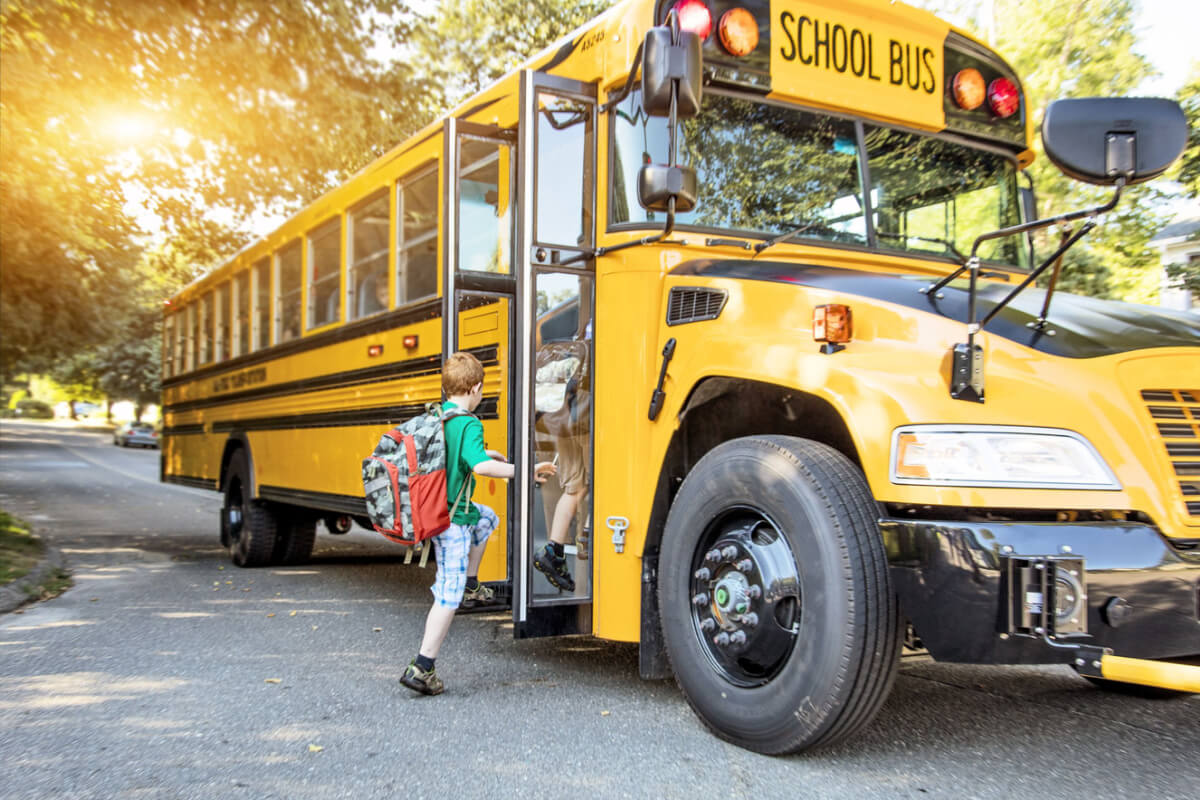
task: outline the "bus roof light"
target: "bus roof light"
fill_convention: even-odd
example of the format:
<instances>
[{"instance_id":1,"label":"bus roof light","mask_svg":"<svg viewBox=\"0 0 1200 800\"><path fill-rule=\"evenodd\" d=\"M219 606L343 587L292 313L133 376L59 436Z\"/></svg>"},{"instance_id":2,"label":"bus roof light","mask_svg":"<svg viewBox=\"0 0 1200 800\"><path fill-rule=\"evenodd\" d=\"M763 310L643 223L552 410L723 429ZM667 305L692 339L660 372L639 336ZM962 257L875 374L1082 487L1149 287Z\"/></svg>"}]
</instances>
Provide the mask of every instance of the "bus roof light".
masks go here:
<instances>
[{"instance_id":1,"label":"bus roof light","mask_svg":"<svg viewBox=\"0 0 1200 800\"><path fill-rule=\"evenodd\" d=\"M706 3L701 0L681 0L672 7L678 17L680 28L685 31L695 33L702 42L708 39L712 31L712 15Z\"/></svg>"},{"instance_id":2,"label":"bus roof light","mask_svg":"<svg viewBox=\"0 0 1200 800\"><path fill-rule=\"evenodd\" d=\"M1002 119L1013 115L1018 110L1020 103L1020 94L1014 83L1007 78L1001 77L993 80L988 87L987 95L989 106L994 114Z\"/></svg>"},{"instance_id":3,"label":"bus roof light","mask_svg":"<svg viewBox=\"0 0 1200 800\"><path fill-rule=\"evenodd\" d=\"M952 82L952 90L955 103L964 110L974 110L982 104L985 98L985 84L981 73L977 69L967 68L956 73Z\"/></svg>"},{"instance_id":4,"label":"bus roof light","mask_svg":"<svg viewBox=\"0 0 1200 800\"><path fill-rule=\"evenodd\" d=\"M735 7L725 12L720 19L718 26L718 31L720 40L725 49L732 55L739 57L744 56L752 52L757 46L759 39L758 23L751 12L741 7Z\"/></svg>"}]
</instances>

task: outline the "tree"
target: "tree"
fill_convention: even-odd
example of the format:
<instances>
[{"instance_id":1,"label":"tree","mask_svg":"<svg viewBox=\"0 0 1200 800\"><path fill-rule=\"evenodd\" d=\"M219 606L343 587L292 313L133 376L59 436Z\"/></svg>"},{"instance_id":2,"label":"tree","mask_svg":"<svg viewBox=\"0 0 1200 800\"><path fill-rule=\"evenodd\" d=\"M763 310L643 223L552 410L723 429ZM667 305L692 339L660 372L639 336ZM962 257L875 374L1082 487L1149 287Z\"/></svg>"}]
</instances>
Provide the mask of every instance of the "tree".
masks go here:
<instances>
[{"instance_id":1,"label":"tree","mask_svg":"<svg viewBox=\"0 0 1200 800\"><path fill-rule=\"evenodd\" d=\"M452 106L470 94L486 87L524 60L554 42L611 5L611 0L441 0L427 24L416 29L415 41L445 106Z\"/></svg>"},{"instance_id":2,"label":"tree","mask_svg":"<svg viewBox=\"0 0 1200 800\"><path fill-rule=\"evenodd\" d=\"M1178 179L1183 185L1188 195L1194 198L1200 197L1200 62L1193 67L1191 77L1180 90L1177 98L1184 110L1189 125L1189 136L1186 148L1181 159Z\"/></svg>"},{"instance_id":3,"label":"tree","mask_svg":"<svg viewBox=\"0 0 1200 800\"><path fill-rule=\"evenodd\" d=\"M134 269L148 233L185 240L190 251L210 257L201 270L229 255L247 216L258 208L292 211L376 157L424 122L432 112L426 83L404 64L381 64L369 55L379 38L406 39L411 14L401 0L197 0L166 4L103 0L9 0L0 7L0 142L4 155L0 165L0 269L2 273L0 362L5 370L42 366L81 346L100 345L126 325L112 305L121 273ZM162 226L157 232L126 210L131 198L144 204Z\"/></svg>"}]
</instances>

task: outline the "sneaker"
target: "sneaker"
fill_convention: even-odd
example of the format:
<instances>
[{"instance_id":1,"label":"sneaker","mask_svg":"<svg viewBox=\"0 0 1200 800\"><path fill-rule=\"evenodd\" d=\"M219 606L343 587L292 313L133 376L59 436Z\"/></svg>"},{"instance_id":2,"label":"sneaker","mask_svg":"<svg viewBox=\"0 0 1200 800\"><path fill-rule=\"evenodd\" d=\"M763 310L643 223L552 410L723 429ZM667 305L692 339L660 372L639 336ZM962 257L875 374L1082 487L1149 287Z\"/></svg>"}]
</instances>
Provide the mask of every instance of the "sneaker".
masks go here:
<instances>
[{"instance_id":1,"label":"sneaker","mask_svg":"<svg viewBox=\"0 0 1200 800\"><path fill-rule=\"evenodd\" d=\"M547 545L541 549L535 557L534 562L535 568L542 572L553 586L563 591L574 592L575 584L566 566L566 557L555 557L551 548Z\"/></svg>"},{"instance_id":2,"label":"sneaker","mask_svg":"<svg viewBox=\"0 0 1200 800\"><path fill-rule=\"evenodd\" d=\"M481 583L479 583L475 589L466 588L460 604L460 609L469 609L477 606L486 605L492 605L495 601L495 592L492 588Z\"/></svg>"},{"instance_id":3,"label":"sneaker","mask_svg":"<svg viewBox=\"0 0 1200 800\"><path fill-rule=\"evenodd\" d=\"M399 682L408 688L425 695L436 695L444 692L444 683L436 674L435 668L425 672L417 667L414 660L406 668Z\"/></svg>"}]
</instances>

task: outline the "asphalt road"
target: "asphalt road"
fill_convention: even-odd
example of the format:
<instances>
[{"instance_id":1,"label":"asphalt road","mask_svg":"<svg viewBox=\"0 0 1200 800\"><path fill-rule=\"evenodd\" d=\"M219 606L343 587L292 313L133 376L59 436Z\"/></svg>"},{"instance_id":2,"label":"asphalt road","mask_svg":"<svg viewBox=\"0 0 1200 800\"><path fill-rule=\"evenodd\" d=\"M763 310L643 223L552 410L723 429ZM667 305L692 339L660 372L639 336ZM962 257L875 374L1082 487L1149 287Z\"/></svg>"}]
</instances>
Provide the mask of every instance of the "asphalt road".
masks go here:
<instances>
[{"instance_id":1,"label":"asphalt road","mask_svg":"<svg viewBox=\"0 0 1200 800\"><path fill-rule=\"evenodd\" d=\"M217 494L158 484L158 451L117 449L107 435L8 421L0 425L0 506L30 521L66 555L76 586L60 597L0 618L0 798L487 798L493 797L776 798L1200 798L1200 696L1169 701L1138 700L1096 690L1065 668L979 668L913 660L903 663L894 691L874 724L851 743L799 756L771 759L729 746L706 732L672 682L640 682L635 646L578 638L513 641L507 613L459 617L437 664L448 691L437 699L414 696L395 681L419 641L433 571L400 564L383 540L365 532L320 537L311 565L242 571L229 564L217 542Z\"/></svg>"}]
</instances>

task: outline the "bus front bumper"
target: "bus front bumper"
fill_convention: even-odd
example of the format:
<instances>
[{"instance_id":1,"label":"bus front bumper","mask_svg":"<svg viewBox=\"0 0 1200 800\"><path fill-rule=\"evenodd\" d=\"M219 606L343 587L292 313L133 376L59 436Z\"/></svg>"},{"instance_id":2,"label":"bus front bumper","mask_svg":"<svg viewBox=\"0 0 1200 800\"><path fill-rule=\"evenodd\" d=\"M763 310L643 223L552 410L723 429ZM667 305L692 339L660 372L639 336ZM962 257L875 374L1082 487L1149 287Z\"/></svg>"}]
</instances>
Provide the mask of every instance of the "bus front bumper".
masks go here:
<instances>
[{"instance_id":1,"label":"bus front bumper","mask_svg":"<svg viewBox=\"0 0 1200 800\"><path fill-rule=\"evenodd\" d=\"M903 612L934 659L965 663L1020 664L1069 664L1088 676L1194 692L1200 691L1200 669L1166 661L1200 656L1200 542L1173 542L1148 525L1126 522L1039 523L934 521L889 518L879 521L894 584Z\"/></svg>"}]
</instances>

